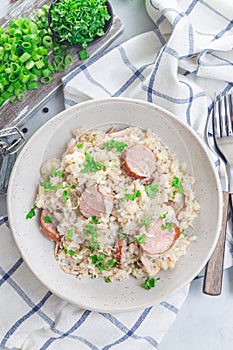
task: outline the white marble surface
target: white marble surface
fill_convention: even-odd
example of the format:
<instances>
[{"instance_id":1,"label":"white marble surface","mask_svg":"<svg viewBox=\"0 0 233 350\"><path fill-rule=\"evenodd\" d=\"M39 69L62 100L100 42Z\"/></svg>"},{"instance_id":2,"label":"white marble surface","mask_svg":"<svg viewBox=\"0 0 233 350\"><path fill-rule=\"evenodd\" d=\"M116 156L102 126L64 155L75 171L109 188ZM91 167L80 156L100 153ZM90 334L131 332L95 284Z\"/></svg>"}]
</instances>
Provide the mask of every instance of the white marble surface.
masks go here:
<instances>
[{"instance_id":1,"label":"white marble surface","mask_svg":"<svg viewBox=\"0 0 233 350\"><path fill-rule=\"evenodd\" d=\"M194 280L191 284L188 297L175 321L165 336L158 350L211 350L229 350L233 349L233 324L232 320L233 300L233 268L224 271L223 286L222 294L217 297L212 297L202 294L202 287L203 279ZM114 9L117 14L123 21L125 25L125 29L124 33L117 41L118 44L133 36L146 31L152 29L153 25L146 13L143 0L111 0ZM5 212L3 198L0 197L0 215Z\"/></svg>"}]
</instances>

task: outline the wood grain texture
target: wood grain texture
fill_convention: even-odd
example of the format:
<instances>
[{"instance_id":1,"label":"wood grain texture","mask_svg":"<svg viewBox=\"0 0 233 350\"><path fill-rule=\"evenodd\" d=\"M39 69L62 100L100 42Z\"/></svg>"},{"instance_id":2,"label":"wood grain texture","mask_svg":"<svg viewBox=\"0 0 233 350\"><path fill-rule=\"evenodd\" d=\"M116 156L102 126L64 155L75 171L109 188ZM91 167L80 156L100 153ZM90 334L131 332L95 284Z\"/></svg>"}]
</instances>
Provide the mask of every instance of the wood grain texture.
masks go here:
<instances>
[{"instance_id":1,"label":"wood grain texture","mask_svg":"<svg viewBox=\"0 0 233 350\"><path fill-rule=\"evenodd\" d=\"M223 268L225 251L226 229L228 210L229 196L229 192L223 192L223 210L222 225L220 235L217 244L213 253L206 266L204 277L203 289L203 293L214 296L220 295L222 290L222 282Z\"/></svg>"},{"instance_id":2,"label":"wood grain texture","mask_svg":"<svg viewBox=\"0 0 233 350\"><path fill-rule=\"evenodd\" d=\"M14 104L7 102L0 108L0 129L11 126L18 126L27 120L27 118L35 112L43 102L52 96L55 92L62 84L62 78L76 68L86 61L80 61L77 54L77 48L73 47L71 52L74 56L75 60L74 64L70 67L68 67L64 73L54 73L53 80L50 84L39 84L39 88L36 90L27 91L25 94L25 100L22 102L18 102ZM46 4L50 6L51 0L39 0L35 1L29 0L19 0L11 6L11 9L6 17L0 21L0 26L3 27L7 26L12 18L29 16L33 18L33 13L39 8ZM89 46L88 51L91 57L102 51L112 43L123 31L123 24L119 18L114 14L112 27L104 38L95 44Z\"/></svg>"}]
</instances>

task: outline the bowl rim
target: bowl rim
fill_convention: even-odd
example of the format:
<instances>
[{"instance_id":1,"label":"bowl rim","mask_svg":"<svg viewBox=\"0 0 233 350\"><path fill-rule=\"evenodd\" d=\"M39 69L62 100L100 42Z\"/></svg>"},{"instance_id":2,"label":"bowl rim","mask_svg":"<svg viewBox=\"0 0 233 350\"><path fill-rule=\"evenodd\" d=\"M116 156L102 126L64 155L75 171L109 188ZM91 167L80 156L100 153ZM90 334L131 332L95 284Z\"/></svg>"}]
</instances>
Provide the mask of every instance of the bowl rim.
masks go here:
<instances>
[{"instance_id":1,"label":"bowl rim","mask_svg":"<svg viewBox=\"0 0 233 350\"><path fill-rule=\"evenodd\" d=\"M212 245L202 262L202 266L197 266L191 275L189 277L189 281L185 281L177 287L173 289L172 294L167 295L166 298L172 296L199 274L203 267L205 266L214 250L220 233L222 216L221 207L222 209L222 194L220 181L212 160L208 151L208 147L201 139L192 127L181 121L176 115L157 105L142 100L130 98L102 98L104 99L90 100L86 101L69 108L69 110L72 109L84 110L92 105L114 103L126 103L137 104L151 107L163 112L168 116L174 119L190 132L204 152L206 157L209 161L209 165L211 168L213 176L215 180L218 203L217 202L219 216L217 221L216 230L216 234L212 243ZM23 148L21 153L17 159L13 169L12 174L15 174L20 161L24 154L24 150L26 150L40 133L43 128L53 120L58 120L66 110L64 110L52 118L35 132L33 135ZM155 305L155 303L151 305L147 303L143 303L139 306L132 306L127 308L123 307L116 307L107 312L121 312L137 310L150 306ZM68 297L55 290L46 284L41 275L38 276L32 268L31 270L33 273L40 282L52 291L56 295L74 304L74 301ZM11 183L13 178L11 175L9 186L10 191L7 194L7 204L10 226L11 228L12 214L9 210L10 208L10 200L13 193ZM28 257L21 251L19 241L15 235L15 230L12 229L14 240L20 251L20 252L28 266ZM90 310L101 312L106 312L105 308L95 307L91 306ZM76 305L82 308L87 308L86 304L79 303L75 302ZM165 299L165 298L159 301L159 302Z\"/></svg>"},{"instance_id":2,"label":"bowl rim","mask_svg":"<svg viewBox=\"0 0 233 350\"><path fill-rule=\"evenodd\" d=\"M111 3L107 0L106 0L105 4L107 8L110 18L109 20L105 22L104 29L104 34L101 36L97 36L91 41L87 43L87 47L89 47L97 43L103 39L108 33L112 27L114 14L113 9ZM63 0L52 0L52 1L49 8L48 15L48 21L49 27L52 33L52 35L57 42L61 44L65 44L71 47L75 47L82 48L82 45L78 43L74 44L71 43L67 40L62 40L60 39L58 34L52 27L52 15L51 13L53 4L61 1Z\"/></svg>"}]
</instances>

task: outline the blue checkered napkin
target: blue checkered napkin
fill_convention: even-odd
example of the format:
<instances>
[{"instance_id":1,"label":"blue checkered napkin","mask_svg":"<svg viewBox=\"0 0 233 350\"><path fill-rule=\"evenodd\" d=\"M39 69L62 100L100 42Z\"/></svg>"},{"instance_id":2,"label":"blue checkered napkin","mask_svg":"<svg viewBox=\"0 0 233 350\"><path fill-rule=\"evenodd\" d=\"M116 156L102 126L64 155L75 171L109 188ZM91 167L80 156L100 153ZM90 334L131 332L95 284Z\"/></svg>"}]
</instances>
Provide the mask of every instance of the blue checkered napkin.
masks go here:
<instances>
[{"instance_id":1,"label":"blue checkered napkin","mask_svg":"<svg viewBox=\"0 0 233 350\"><path fill-rule=\"evenodd\" d=\"M143 99L157 104L170 110L190 125L201 135L203 130L207 112L211 107L213 93L220 90L226 92L231 89L233 82L232 66L233 58L232 44L233 40L233 6L229 0L198 0L179 0L172 2L168 0L153 1L146 0L146 6L149 16L154 20L154 31L143 34L130 40L122 45L108 51L87 62L64 79L64 94L67 107L82 101L112 96L122 96ZM53 349L60 350L84 349L104 350L111 349L130 350L144 350L157 349L162 338L175 318L187 295L189 286L185 287L172 297L156 306L144 310L111 315L83 310L60 299L45 288L34 276L23 261L14 243L5 217L0 219L0 344L9 347L17 347L23 350ZM232 265L231 244L227 242L225 267Z\"/></svg>"},{"instance_id":2,"label":"blue checkered napkin","mask_svg":"<svg viewBox=\"0 0 233 350\"><path fill-rule=\"evenodd\" d=\"M20 255L14 243L8 224L7 217L2 217L0 221L0 311L0 344L10 348L15 347L25 350L53 349L58 350L91 350L105 350L112 349L127 350L132 349L136 350L157 349L162 337L175 318L188 292L188 287L183 288L180 293L153 307L149 307L144 310L111 315L106 313L100 313L83 310L60 299L53 294L42 285L31 272Z\"/></svg>"}]
</instances>

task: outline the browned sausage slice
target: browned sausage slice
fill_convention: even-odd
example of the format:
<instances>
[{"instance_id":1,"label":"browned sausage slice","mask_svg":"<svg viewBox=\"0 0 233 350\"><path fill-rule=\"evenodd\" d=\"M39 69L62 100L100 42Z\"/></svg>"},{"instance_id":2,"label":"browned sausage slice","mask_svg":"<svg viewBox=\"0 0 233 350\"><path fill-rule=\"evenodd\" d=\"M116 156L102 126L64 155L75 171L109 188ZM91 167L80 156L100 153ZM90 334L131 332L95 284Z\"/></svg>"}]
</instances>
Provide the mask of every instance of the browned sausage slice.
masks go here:
<instances>
[{"instance_id":1,"label":"browned sausage slice","mask_svg":"<svg viewBox=\"0 0 233 350\"><path fill-rule=\"evenodd\" d=\"M87 218L94 216L100 216L100 214L105 214L110 215L112 211L113 207L113 195L111 190L110 190L105 187L104 190L98 185L93 185L85 189L81 196L79 205L79 209L83 216Z\"/></svg>"},{"instance_id":2,"label":"browned sausage slice","mask_svg":"<svg viewBox=\"0 0 233 350\"><path fill-rule=\"evenodd\" d=\"M170 229L164 228L165 222L166 221L158 219L153 221L147 234L146 235L146 242L141 244L141 248L146 252L150 254L161 254L167 251L175 242L179 237L180 235L180 229L173 222L172 224L172 228Z\"/></svg>"},{"instance_id":3,"label":"browned sausage slice","mask_svg":"<svg viewBox=\"0 0 233 350\"><path fill-rule=\"evenodd\" d=\"M43 209L41 214L40 221L41 227L43 232L49 239L53 241L60 242L61 238L61 236L58 232L56 226L51 222L52 223L47 223L45 222L45 218L47 215L47 214L46 210Z\"/></svg>"},{"instance_id":4,"label":"browned sausage slice","mask_svg":"<svg viewBox=\"0 0 233 350\"><path fill-rule=\"evenodd\" d=\"M156 163L154 154L151 149L146 146L139 144L130 147L126 149L124 153L122 155L121 164L126 173L131 177L135 179L141 179L145 178L150 177L155 170L156 166Z\"/></svg>"}]
</instances>

